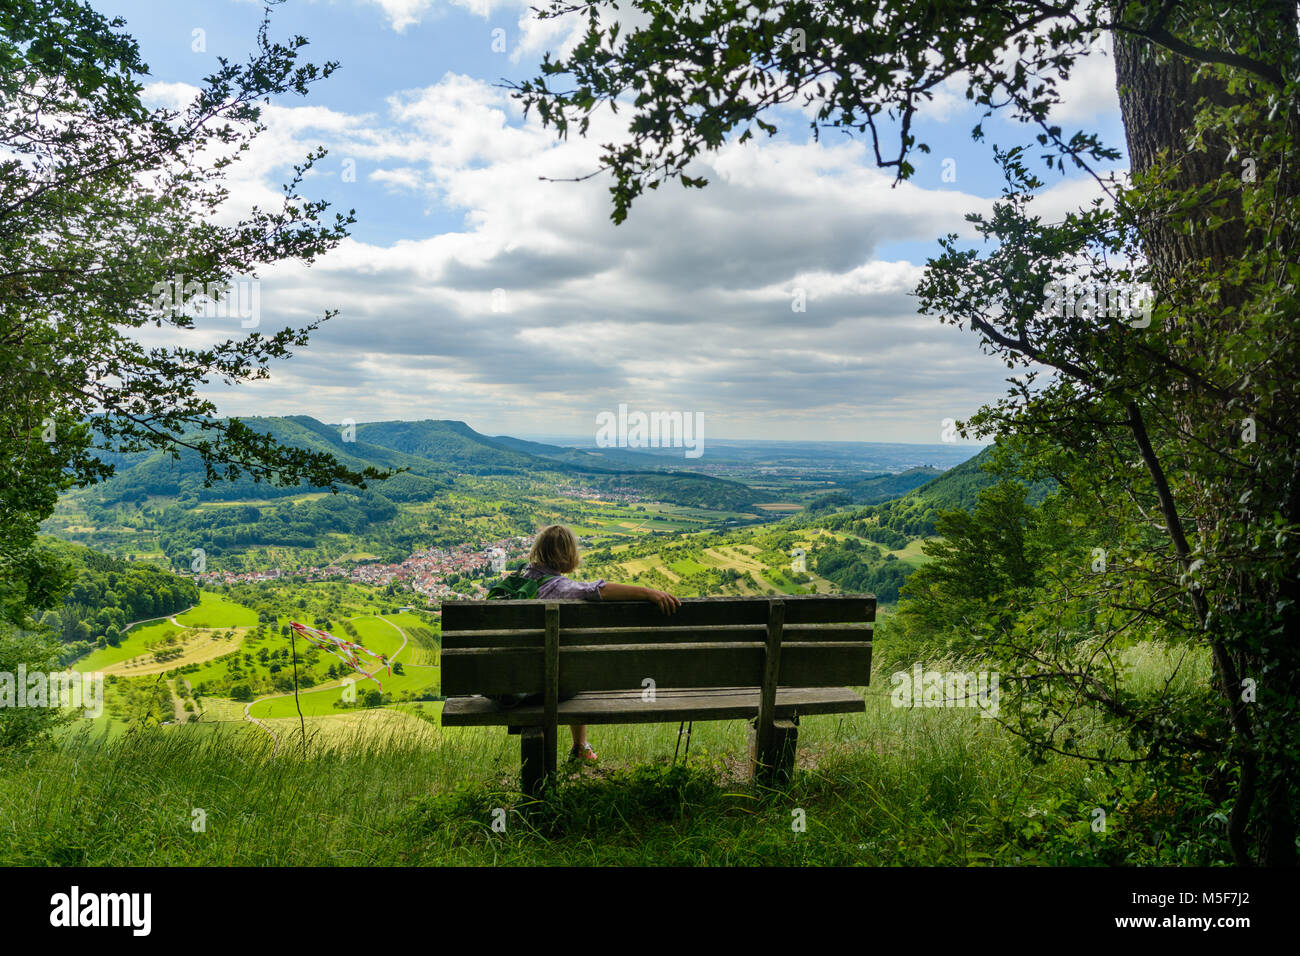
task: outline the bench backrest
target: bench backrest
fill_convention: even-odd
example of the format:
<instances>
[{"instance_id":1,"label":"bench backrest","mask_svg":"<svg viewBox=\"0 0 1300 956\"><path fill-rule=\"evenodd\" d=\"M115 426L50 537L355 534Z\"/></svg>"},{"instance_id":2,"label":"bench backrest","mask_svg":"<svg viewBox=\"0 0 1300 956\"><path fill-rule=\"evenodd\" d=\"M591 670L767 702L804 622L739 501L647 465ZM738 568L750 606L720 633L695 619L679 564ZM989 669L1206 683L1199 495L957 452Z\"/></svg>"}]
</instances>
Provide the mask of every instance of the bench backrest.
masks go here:
<instances>
[{"instance_id":1,"label":"bench backrest","mask_svg":"<svg viewBox=\"0 0 1300 956\"><path fill-rule=\"evenodd\" d=\"M447 696L541 693L556 687L559 694L645 687L647 678L658 688L866 686L869 682L872 633L876 603L874 595L803 595L799 596L684 599L676 614L665 615L648 602L532 601L447 601L442 604L442 693Z\"/></svg>"}]
</instances>

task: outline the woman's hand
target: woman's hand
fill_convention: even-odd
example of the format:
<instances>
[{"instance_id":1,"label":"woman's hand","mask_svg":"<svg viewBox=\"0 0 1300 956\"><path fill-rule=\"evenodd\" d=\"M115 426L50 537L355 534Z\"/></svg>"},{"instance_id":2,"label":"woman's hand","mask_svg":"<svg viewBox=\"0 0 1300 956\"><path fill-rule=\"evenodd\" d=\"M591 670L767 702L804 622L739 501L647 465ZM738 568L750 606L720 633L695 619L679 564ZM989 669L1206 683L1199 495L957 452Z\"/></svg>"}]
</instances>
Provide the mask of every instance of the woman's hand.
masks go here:
<instances>
[{"instance_id":1,"label":"woman's hand","mask_svg":"<svg viewBox=\"0 0 1300 956\"><path fill-rule=\"evenodd\" d=\"M655 603L664 614L673 614L681 605L681 600L666 592L647 587L606 582L599 590L602 600L619 601L630 601L643 600Z\"/></svg>"},{"instance_id":2,"label":"woman's hand","mask_svg":"<svg viewBox=\"0 0 1300 956\"><path fill-rule=\"evenodd\" d=\"M647 595L647 599L656 604L663 614L673 614L681 605L681 600L666 592L649 588L646 588Z\"/></svg>"}]
</instances>

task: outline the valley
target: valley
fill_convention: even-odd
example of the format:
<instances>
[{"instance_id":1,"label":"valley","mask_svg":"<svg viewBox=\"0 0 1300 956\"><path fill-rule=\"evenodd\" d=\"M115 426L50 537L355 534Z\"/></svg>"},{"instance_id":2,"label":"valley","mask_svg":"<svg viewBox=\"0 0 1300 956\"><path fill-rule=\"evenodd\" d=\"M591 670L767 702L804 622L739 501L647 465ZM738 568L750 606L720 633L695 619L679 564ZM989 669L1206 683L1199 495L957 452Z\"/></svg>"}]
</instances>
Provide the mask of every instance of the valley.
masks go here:
<instances>
[{"instance_id":1,"label":"valley","mask_svg":"<svg viewBox=\"0 0 1300 956\"><path fill-rule=\"evenodd\" d=\"M164 463L160 456L118 462L118 474L101 485L65 496L43 530L104 569L108 602L117 574L148 567L192 591L176 613L134 623L78 606L65 612L90 618L64 626L83 640L71 667L107 679L106 711L94 724L112 737L139 725L254 729L279 739L279 722L305 720L309 734L414 722L435 729L439 704L440 601L481 597L503 570L525 561L536 528L564 523L577 533L585 558L575 577L652 586L683 596L829 593L857 590L877 593L886 616L907 573L926 560L919 547L925 535L887 531L877 506L901 495L944 497L947 484L969 482L970 465L946 472L925 463L959 457L951 447L823 443L723 443L717 455L686 462L659 449L576 449L481 435L459 422L384 423L357 425L354 442L311 419L275 420L272 430L375 466L410 469L362 490L272 489L232 485L203 488L192 462ZM289 624L295 621L354 641L387 660L388 668L366 677L305 641L294 641ZM873 472L881 463L901 471Z\"/></svg>"}]
</instances>

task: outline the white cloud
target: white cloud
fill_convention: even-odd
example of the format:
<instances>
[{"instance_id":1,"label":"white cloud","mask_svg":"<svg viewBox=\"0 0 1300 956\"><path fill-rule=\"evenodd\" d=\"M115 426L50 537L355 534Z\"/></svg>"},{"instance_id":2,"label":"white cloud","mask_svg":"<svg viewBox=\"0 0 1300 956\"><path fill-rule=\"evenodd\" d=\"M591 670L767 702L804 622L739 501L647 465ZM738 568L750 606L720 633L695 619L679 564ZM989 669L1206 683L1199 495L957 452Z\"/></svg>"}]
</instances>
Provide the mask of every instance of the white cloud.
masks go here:
<instances>
[{"instance_id":1,"label":"white cloud","mask_svg":"<svg viewBox=\"0 0 1300 956\"><path fill-rule=\"evenodd\" d=\"M712 185L696 191L671 183L639 200L626 224L612 226L607 181L540 182L538 176L571 177L596 169L600 143L616 136L624 116L597 115L591 137L558 142L532 118L525 123L505 91L469 77L449 73L432 86L391 96L382 114L353 116L321 108L276 107L267 111L268 130L234 169L232 206L274 195L285 165L324 140L334 155L364 157L373 167L365 181L464 213L460 230L382 245L349 239L309 268L288 262L266 271L262 282L262 331L309 321L331 307L341 310L292 361L275 365L272 379L220 393L221 410L231 414L306 413L325 419L457 417L490 434L586 432L596 411L627 403L707 412L713 435L935 441L944 417L961 418L1002 392L1003 367L980 353L975 337L917 314L910 292L921 274L918 265L879 259L879 244L967 231L963 213L989 205L979 196L901 184L874 168L860 140L797 144L779 140L727 146L698 164ZM806 293L806 312L791 311L796 288ZM233 322L206 334L239 334Z\"/></svg>"},{"instance_id":2,"label":"white cloud","mask_svg":"<svg viewBox=\"0 0 1300 956\"><path fill-rule=\"evenodd\" d=\"M399 33L404 32L407 27L421 23L428 16L448 7L457 7L484 18L490 17L494 11L528 5L527 0L362 0L367 3L380 7L392 29Z\"/></svg>"},{"instance_id":3,"label":"white cloud","mask_svg":"<svg viewBox=\"0 0 1300 956\"><path fill-rule=\"evenodd\" d=\"M1075 61L1070 77L1060 84L1061 102L1052 113L1052 118L1058 122L1082 123L1107 114L1118 114L1119 108L1113 54L1113 43L1110 34L1102 33L1087 55Z\"/></svg>"}]
</instances>

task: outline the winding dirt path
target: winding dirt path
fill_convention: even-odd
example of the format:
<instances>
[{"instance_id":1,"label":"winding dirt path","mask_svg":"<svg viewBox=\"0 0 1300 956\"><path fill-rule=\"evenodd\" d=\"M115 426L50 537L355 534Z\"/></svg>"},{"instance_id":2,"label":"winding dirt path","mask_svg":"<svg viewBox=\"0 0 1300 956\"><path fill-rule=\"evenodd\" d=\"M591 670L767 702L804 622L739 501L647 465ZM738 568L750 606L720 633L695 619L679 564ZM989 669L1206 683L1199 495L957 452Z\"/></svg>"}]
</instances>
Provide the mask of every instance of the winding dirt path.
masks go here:
<instances>
[{"instance_id":1,"label":"winding dirt path","mask_svg":"<svg viewBox=\"0 0 1300 956\"><path fill-rule=\"evenodd\" d=\"M271 727L262 721L251 716L250 710L252 705L262 700L269 699L269 697L262 697L249 702L245 705L244 712L245 718L258 727L270 734L274 742L272 754L274 756L278 751L280 743L280 737ZM272 696L283 696L281 695L269 695Z\"/></svg>"},{"instance_id":2,"label":"winding dirt path","mask_svg":"<svg viewBox=\"0 0 1300 956\"><path fill-rule=\"evenodd\" d=\"M155 621L166 620L176 626L183 628L191 627L187 625L181 625L176 619L176 615L186 613L199 605L192 605L181 611L171 614L147 619L143 619L125 624L121 630L122 633L137 625Z\"/></svg>"}]
</instances>

